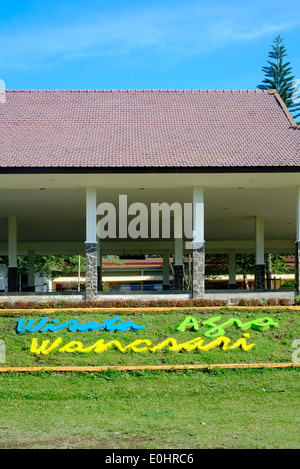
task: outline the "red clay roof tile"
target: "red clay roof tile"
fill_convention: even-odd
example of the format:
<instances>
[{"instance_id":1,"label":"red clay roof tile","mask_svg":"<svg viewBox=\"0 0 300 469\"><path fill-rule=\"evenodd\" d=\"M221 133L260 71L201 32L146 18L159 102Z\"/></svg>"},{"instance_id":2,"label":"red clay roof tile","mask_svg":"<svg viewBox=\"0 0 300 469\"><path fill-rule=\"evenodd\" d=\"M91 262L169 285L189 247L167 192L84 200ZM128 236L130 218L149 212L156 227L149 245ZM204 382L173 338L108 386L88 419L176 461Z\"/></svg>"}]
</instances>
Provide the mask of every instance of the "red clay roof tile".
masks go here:
<instances>
[{"instance_id":1,"label":"red clay roof tile","mask_svg":"<svg viewBox=\"0 0 300 469\"><path fill-rule=\"evenodd\" d=\"M98 168L135 167L161 168L182 167L199 168L268 167L281 166L300 167L300 131L276 93L258 90L102 90L62 90L58 91L36 90L8 90L6 94L6 103L0 104L0 164L1 168L82 167Z\"/></svg>"}]
</instances>

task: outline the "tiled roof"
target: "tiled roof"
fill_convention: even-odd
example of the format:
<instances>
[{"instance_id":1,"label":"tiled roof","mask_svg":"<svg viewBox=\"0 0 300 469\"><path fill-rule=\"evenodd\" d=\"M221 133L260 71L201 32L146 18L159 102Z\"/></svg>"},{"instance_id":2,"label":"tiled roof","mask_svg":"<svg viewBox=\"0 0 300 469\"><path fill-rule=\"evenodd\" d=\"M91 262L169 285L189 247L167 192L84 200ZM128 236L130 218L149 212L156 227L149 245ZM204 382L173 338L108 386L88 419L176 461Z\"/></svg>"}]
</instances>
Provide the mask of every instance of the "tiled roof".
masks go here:
<instances>
[{"instance_id":1,"label":"tiled roof","mask_svg":"<svg viewBox=\"0 0 300 469\"><path fill-rule=\"evenodd\" d=\"M196 168L291 167L300 166L300 132L283 103L275 92L256 90L206 90L171 90L123 91L89 90L85 91L9 90L6 94L6 103L0 103L0 167L5 168L56 168L106 168L145 167L164 168L177 167Z\"/></svg>"}]
</instances>

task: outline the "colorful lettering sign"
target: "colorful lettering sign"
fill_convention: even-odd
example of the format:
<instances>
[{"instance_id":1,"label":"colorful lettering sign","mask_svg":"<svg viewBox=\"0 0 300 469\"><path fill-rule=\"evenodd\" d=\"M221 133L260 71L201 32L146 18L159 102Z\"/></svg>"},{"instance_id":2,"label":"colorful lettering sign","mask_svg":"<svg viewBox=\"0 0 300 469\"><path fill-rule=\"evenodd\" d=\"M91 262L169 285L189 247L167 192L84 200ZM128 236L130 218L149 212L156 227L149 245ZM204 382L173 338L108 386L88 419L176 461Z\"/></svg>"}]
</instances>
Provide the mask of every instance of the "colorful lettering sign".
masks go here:
<instances>
[{"instance_id":1,"label":"colorful lettering sign","mask_svg":"<svg viewBox=\"0 0 300 469\"><path fill-rule=\"evenodd\" d=\"M199 331L201 325L209 328L204 332L203 337L196 337L182 343L172 337L155 344L150 340L141 338L125 345L118 340L105 341L101 339L87 347L82 341L74 340L65 343L63 338L59 337L52 341L43 339L39 344L39 339L36 337L31 340L30 352L35 355L47 355L55 350L61 353L91 353L102 353L112 348L124 353L131 351L138 353L149 352L154 353L165 349L172 352L185 352L194 351L205 352L217 347L224 351L240 348L245 351L251 350L256 344L246 342L251 336L247 333L243 333L242 337L232 343L230 338L225 336L225 329L234 326L242 331L252 329L259 331L263 331L279 326L271 317L260 317L244 323L239 319L235 317L222 322L222 316L214 316L201 322L192 316L187 316L179 325L176 330L181 332L188 331ZM138 325L130 320L121 322L121 318L117 316L109 319L105 319L101 322L93 321L82 323L73 318L66 321L60 322L57 318L51 319L44 317L40 319L34 319L18 318L16 330L18 334L48 332L57 332L65 329L70 332L104 331L109 332L139 331L145 328L145 325ZM205 344L205 338L214 339Z\"/></svg>"}]
</instances>

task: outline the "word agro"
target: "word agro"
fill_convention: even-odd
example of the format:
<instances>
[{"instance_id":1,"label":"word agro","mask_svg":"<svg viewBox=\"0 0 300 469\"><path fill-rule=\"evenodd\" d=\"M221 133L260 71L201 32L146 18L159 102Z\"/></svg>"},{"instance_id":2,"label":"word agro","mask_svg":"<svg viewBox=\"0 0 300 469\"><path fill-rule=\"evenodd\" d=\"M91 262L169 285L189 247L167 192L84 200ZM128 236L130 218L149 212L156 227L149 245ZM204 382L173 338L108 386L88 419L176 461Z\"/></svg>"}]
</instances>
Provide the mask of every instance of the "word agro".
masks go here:
<instances>
[{"instance_id":1,"label":"word agro","mask_svg":"<svg viewBox=\"0 0 300 469\"><path fill-rule=\"evenodd\" d=\"M209 326L211 329L203 334L207 337L217 337L225 333L225 327L233 325L244 330L251 328L257 330L265 330L271 328L278 327L278 323L273 321L273 319L268 317L257 318L257 319L244 323L240 319L232 318L221 324L217 325L216 322L220 320L223 316L215 316L211 318L200 323L205 326ZM177 331L185 331L186 329L198 331L199 327L198 321L192 316L187 316L184 320L177 328Z\"/></svg>"},{"instance_id":2,"label":"word agro","mask_svg":"<svg viewBox=\"0 0 300 469\"><path fill-rule=\"evenodd\" d=\"M124 353L130 350L137 353L146 352L146 351L155 352L166 347L171 351L175 352L196 350L201 351L207 351L219 346L225 351L235 349L239 347L246 351L250 350L256 344L247 344L246 339L251 337L248 333L244 333L242 338L238 339L235 343L229 346L230 339L224 336L219 337L206 345L202 345L204 341L200 336L180 344L173 338L169 338L158 344L151 347L152 343L150 340L144 339L136 340L125 347L117 340L113 340L105 343L103 339L88 347L85 347L81 341L71 341L59 349L58 352L63 353L65 352L70 353L78 352L85 353L93 352L102 353L113 347ZM42 354L47 355L62 344L63 339L59 337L49 346L50 340L44 340L39 347L38 344L38 339L33 337L30 352L36 355Z\"/></svg>"},{"instance_id":3,"label":"word agro","mask_svg":"<svg viewBox=\"0 0 300 469\"><path fill-rule=\"evenodd\" d=\"M131 321L127 321L120 324L115 325L115 323L120 321L120 317L116 317L111 319L106 319L101 323L99 324L95 321L86 323L79 325L78 320L74 319L58 324L58 319L53 319L51 323L47 324L50 319L46 318L42 318L35 326L36 320L29 320L24 326L25 318L19 318L17 325L17 332L22 333L26 331L29 332L44 332L48 331L55 332L59 331L65 328L72 332L78 331L81 332L103 330L111 332L132 330L135 331L145 328L145 325L138 326Z\"/></svg>"}]
</instances>

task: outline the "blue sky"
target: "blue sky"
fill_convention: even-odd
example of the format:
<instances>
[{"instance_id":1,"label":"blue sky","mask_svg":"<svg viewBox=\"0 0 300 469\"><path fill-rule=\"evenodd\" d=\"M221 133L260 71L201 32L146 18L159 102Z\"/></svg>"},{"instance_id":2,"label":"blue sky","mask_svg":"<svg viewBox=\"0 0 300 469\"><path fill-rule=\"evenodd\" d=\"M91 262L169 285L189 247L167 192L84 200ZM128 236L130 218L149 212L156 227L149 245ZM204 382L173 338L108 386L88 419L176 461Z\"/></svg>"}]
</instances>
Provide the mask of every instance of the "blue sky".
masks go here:
<instances>
[{"instance_id":1,"label":"blue sky","mask_svg":"<svg viewBox=\"0 0 300 469\"><path fill-rule=\"evenodd\" d=\"M265 65L270 47L276 35L280 34L283 38L295 77L300 79L300 9L297 1L291 0L285 3L280 0L265 1L235 0L139 0L97 0L49 1L45 0L5 2L1 0L0 19L0 79L4 79L7 89L255 89L264 77L261 68Z\"/></svg>"}]
</instances>

